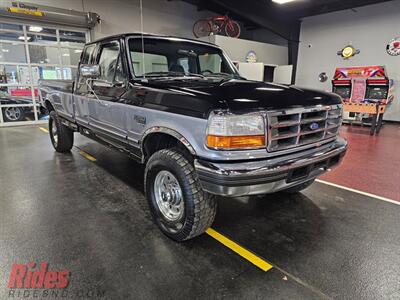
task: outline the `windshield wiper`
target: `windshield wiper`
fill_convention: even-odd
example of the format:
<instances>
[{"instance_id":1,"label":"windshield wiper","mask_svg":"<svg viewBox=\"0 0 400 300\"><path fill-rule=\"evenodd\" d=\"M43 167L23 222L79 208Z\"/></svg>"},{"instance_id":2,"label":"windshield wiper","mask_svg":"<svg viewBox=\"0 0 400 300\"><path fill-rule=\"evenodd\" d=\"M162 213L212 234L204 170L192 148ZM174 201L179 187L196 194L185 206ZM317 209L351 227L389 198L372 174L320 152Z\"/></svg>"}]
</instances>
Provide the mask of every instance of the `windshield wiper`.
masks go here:
<instances>
[{"instance_id":1,"label":"windshield wiper","mask_svg":"<svg viewBox=\"0 0 400 300\"><path fill-rule=\"evenodd\" d=\"M187 72L186 73L173 71L164 71L162 72L152 72L146 73L142 76L149 77L162 77L166 76L181 77L185 77L189 76L196 77L204 78L206 76L199 74L195 73L191 73Z\"/></svg>"},{"instance_id":2,"label":"windshield wiper","mask_svg":"<svg viewBox=\"0 0 400 300\"><path fill-rule=\"evenodd\" d=\"M164 71L162 72L151 72L143 74L142 76L149 77L155 77L172 76L182 76L183 74L184 73L169 71Z\"/></svg>"},{"instance_id":3,"label":"windshield wiper","mask_svg":"<svg viewBox=\"0 0 400 300\"><path fill-rule=\"evenodd\" d=\"M207 77L212 77L221 78L222 80L233 79L244 79L244 78L237 74L227 73L221 72L217 72L219 73L213 73L205 75Z\"/></svg>"}]
</instances>

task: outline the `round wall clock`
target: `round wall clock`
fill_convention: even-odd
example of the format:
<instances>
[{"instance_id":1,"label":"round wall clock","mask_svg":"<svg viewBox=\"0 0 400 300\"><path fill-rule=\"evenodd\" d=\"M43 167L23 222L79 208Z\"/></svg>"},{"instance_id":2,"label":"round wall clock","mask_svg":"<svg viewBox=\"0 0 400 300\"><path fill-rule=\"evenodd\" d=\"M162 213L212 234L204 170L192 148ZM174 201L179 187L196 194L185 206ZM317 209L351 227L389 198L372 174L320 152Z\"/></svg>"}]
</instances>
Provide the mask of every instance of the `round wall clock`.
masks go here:
<instances>
[{"instance_id":1,"label":"round wall clock","mask_svg":"<svg viewBox=\"0 0 400 300\"><path fill-rule=\"evenodd\" d=\"M388 44L386 48L387 53L392 56L396 56L400 55L400 37L395 37L397 38L392 39Z\"/></svg>"}]
</instances>

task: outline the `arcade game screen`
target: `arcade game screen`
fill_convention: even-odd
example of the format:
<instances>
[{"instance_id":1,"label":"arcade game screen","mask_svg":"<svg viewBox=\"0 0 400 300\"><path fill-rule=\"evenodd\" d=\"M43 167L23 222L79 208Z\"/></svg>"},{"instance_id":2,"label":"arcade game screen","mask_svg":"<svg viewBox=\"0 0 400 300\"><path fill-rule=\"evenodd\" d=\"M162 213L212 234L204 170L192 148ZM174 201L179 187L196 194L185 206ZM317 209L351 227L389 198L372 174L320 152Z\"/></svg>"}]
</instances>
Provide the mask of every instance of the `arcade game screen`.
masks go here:
<instances>
[{"instance_id":1,"label":"arcade game screen","mask_svg":"<svg viewBox=\"0 0 400 300\"><path fill-rule=\"evenodd\" d=\"M367 92L366 98L369 99L378 99L376 100L386 99L388 95L388 88L386 87L368 87Z\"/></svg>"},{"instance_id":2,"label":"arcade game screen","mask_svg":"<svg viewBox=\"0 0 400 300\"><path fill-rule=\"evenodd\" d=\"M343 98L344 99L349 99L351 95L351 86L335 86L333 92L337 94Z\"/></svg>"}]
</instances>

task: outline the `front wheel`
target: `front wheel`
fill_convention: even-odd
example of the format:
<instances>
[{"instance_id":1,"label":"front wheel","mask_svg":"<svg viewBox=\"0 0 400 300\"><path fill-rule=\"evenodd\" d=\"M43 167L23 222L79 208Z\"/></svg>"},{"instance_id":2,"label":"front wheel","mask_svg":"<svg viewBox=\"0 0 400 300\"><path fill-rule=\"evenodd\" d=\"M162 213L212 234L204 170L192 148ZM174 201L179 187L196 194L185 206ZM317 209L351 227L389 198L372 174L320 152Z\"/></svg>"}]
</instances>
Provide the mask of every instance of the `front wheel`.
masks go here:
<instances>
[{"instance_id":1,"label":"front wheel","mask_svg":"<svg viewBox=\"0 0 400 300\"><path fill-rule=\"evenodd\" d=\"M214 196L203 191L192 164L178 151L172 149L164 149L157 152L151 156L146 166L145 175L145 189L151 213L155 222L162 232L172 239L178 241L184 241L195 237L205 232L212 224L214 220L217 208L216 201Z\"/></svg>"},{"instance_id":2,"label":"front wheel","mask_svg":"<svg viewBox=\"0 0 400 300\"><path fill-rule=\"evenodd\" d=\"M226 35L233 38L237 38L240 36L241 32L241 28L238 22L234 21L230 21L232 22L228 22L225 27L225 31Z\"/></svg>"},{"instance_id":3,"label":"front wheel","mask_svg":"<svg viewBox=\"0 0 400 300\"><path fill-rule=\"evenodd\" d=\"M51 141L54 148L57 152L63 153L68 152L72 149L74 140L73 131L69 128L61 123L61 120L55 111L51 111L49 117L49 132Z\"/></svg>"}]
</instances>

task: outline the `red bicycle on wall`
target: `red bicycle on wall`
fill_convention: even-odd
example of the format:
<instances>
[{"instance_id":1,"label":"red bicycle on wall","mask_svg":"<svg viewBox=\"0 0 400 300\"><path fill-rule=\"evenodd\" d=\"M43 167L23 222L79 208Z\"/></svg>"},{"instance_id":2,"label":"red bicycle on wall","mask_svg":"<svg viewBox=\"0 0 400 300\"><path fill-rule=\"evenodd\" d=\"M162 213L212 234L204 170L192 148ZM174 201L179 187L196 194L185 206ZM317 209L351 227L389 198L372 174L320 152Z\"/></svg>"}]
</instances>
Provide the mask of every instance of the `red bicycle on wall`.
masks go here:
<instances>
[{"instance_id":1,"label":"red bicycle on wall","mask_svg":"<svg viewBox=\"0 0 400 300\"><path fill-rule=\"evenodd\" d=\"M224 30L225 34L230 37L237 38L240 36L241 30L239 23L231 19L229 16L225 15L226 16L215 16L207 19L203 19L199 20L194 24L193 28L193 32L194 36L198 38L220 33Z\"/></svg>"}]
</instances>

